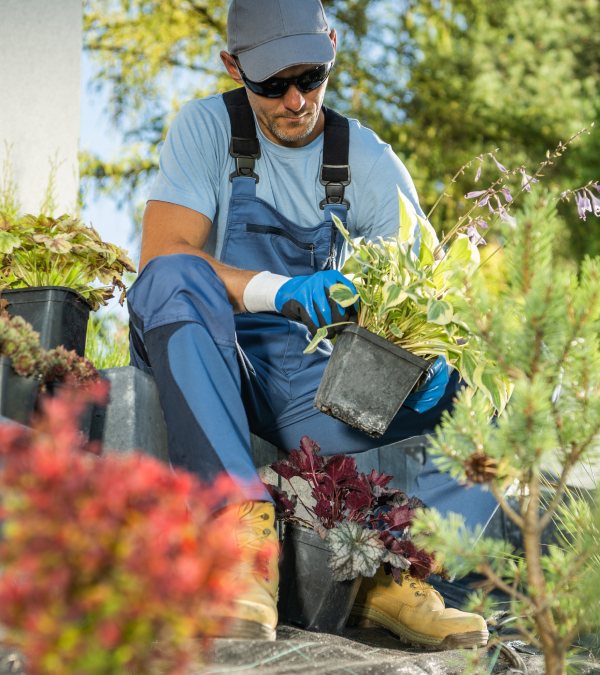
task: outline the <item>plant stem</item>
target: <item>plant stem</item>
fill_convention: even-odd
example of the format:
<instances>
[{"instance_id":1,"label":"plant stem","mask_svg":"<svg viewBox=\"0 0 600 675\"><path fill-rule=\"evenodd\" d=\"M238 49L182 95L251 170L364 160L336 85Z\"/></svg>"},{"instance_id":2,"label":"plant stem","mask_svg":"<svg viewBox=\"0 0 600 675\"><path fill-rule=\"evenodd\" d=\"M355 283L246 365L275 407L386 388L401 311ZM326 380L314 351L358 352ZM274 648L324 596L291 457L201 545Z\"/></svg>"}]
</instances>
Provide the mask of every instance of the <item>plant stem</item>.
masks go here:
<instances>
[{"instance_id":1,"label":"plant stem","mask_svg":"<svg viewBox=\"0 0 600 675\"><path fill-rule=\"evenodd\" d=\"M565 647L558 630L551 610L548 603L546 583L541 558L541 550L540 503L541 499L540 480L538 475L532 473L527 482L529 486L529 497L524 519L523 539L525 556L527 564L527 578L529 590L535 608L533 614L535 623L544 654L545 664L545 671L547 675L564 675L565 671L566 653Z\"/></svg>"}]
</instances>

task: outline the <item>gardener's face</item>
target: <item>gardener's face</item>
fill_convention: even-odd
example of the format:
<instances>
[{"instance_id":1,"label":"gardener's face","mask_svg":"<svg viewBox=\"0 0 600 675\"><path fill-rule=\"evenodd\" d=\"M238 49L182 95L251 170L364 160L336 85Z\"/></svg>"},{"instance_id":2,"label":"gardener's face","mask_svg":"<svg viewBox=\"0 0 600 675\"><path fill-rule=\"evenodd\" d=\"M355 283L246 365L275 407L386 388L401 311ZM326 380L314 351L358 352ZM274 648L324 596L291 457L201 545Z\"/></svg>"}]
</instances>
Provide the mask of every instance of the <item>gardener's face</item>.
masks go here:
<instances>
[{"instance_id":1,"label":"gardener's face","mask_svg":"<svg viewBox=\"0 0 600 675\"><path fill-rule=\"evenodd\" d=\"M308 144L324 131L324 118L322 106L327 84L326 78L321 85L310 91L303 92L294 84L290 83L282 97L270 98L256 94L246 86L249 101L264 134L271 142L288 147L300 147ZM276 78L293 78L316 70L316 65L306 64L284 69L276 74ZM229 73L238 84L244 84L236 62L230 54L222 52L221 57ZM335 32L332 30L331 38L335 48Z\"/></svg>"}]
</instances>

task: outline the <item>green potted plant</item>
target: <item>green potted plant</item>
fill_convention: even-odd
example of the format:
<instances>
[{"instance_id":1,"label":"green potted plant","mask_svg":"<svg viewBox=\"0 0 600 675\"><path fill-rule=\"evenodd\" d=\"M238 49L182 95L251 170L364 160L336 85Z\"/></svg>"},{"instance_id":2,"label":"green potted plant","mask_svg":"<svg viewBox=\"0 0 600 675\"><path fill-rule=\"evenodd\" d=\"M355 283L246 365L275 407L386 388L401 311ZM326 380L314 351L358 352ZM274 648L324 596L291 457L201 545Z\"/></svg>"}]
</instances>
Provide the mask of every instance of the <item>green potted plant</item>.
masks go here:
<instances>
[{"instance_id":1,"label":"green potted plant","mask_svg":"<svg viewBox=\"0 0 600 675\"><path fill-rule=\"evenodd\" d=\"M65 214L57 218L44 215L13 216L5 213L0 215L0 294L8 303L10 313L22 315L40 334L41 343L44 348L51 348L61 344L83 356L89 311L97 309L113 296L117 288L121 289L123 299L125 287L122 278L126 271L135 271L123 248L104 242L94 228L85 225L77 218ZM97 279L103 285L95 286Z\"/></svg>"},{"instance_id":2,"label":"green potted plant","mask_svg":"<svg viewBox=\"0 0 600 675\"><path fill-rule=\"evenodd\" d=\"M291 452L287 458L270 465L274 472L289 482L293 495L273 485L267 485L275 501L277 518L286 525L280 569L279 615L281 621L298 625L308 629L336 633L344 627L356 596L362 576L372 576L383 563L398 582L410 576L423 579L431 573L435 565L434 556L417 548L411 541L409 528L416 510L423 505L418 499L407 497L402 491L386 487L393 477L373 471L368 475L358 472L354 458L347 455L321 456L317 444L305 435L300 442L300 448Z\"/></svg>"},{"instance_id":3,"label":"green potted plant","mask_svg":"<svg viewBox=\"0 0 600 675\"><path fill-rule=\"evenodd\" d=\"M4 312L0 312L0 415L24 424L28 423L34 408L40 383L39 372L42 355L42 350L39 343L39 336L23 318L18 316L10 317Z\"/></svg>"},{"instance_id":4,"label":"green potted plant","mask_svg":"<svg viewBox=\"0 0 600 675\"><path fill-rule=\"evenodd\" d=\"M390 240L367 241L362 238L353 241L339 220L335 222L351 252L341 271L353 280L357 295L341 284L332 287L331 296L345 307L359 301L357 324L351 324L341 332L315 398L315 405L321 410L374 436L382 435L406 398L436 357L443 356L467 384L484 392L495 410L501 411L506 404L510 391L508 380L495 374L494 364L484 357L479 343L462 318L468 281L479 270L481 263L478 247L472 236L459 229L442 245L430 223L416 213L409 201L400 192L400 223L397 237ZM328 328L321 328L306 351L313 350L326 335Z\"/></svg>"},{"instance_id":5,"label":"green potted plant","mask_svg":"<svg viewBox=\"0 0 600 675\"><path fill-rule=\"evenodd\" d=\"M513 388L507 373L487 350L481 332L472 322L469 289L483 277L482 266L500 249L500 245L482 262L478 247L485 243L480 231L488 228L488 220L505 222L512 229L515 223L510 211L518 196L527 193L575 140L588 130L582 129L547 154L531 174L524 165L511 170L504 167L492 152L479 155L458 170L451 182L455 183L476 161L475 183L480 179L484 162L491 160L500 174L488 187L470 192L464 198L472 203L455 222L439 228L446 233L439 239L429 220L418 215L409 200L399 191L399 231L395 240L371 242L363 239L352 240L340 221L335 221L351 253L341 270L355 282L357 295L341 284L331 286L331 296L343 306L359 303L357 326L346 327L337 338L333 353L315 398L315 407L374 436L382 435L411 390L436 357L442 356L473 392L481 391L486 401L488 417L504 410ZM586 211L600 212L600 203L595 195L597 188L593 181L579 190L563 192L561 198L567 200L574 194L580 216L584 218ZM319 329L306 351L312 351L327 334L329 326ZM442 192L430 211L430 216L447 193ZM400 347L403 351L400 358L393 355Z\"/></svg>"}]
</instances>

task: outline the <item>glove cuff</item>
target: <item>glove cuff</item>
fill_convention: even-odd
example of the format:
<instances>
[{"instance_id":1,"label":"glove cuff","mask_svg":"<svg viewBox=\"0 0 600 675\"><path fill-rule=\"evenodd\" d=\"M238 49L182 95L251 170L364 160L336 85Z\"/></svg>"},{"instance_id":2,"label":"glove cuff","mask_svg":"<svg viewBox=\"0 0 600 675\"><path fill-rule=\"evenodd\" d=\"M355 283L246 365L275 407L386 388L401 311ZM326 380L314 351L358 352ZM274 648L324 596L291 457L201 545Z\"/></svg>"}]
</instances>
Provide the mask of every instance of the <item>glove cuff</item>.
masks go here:
<instances>
[{"instance_id":1,"label":"glove cuff","mask_svg":"<svg viewBox=\"0 0 600 675\"><path fill-rule=\"evenodd\" d=\"M244 290L243 295L243 302L247 312L253 313L266 311L277 312L275 305L275 298L278 291L291 278L286 276L274 274L268 271L264 271L251 278Z\"/></svg>"}]
</instances>

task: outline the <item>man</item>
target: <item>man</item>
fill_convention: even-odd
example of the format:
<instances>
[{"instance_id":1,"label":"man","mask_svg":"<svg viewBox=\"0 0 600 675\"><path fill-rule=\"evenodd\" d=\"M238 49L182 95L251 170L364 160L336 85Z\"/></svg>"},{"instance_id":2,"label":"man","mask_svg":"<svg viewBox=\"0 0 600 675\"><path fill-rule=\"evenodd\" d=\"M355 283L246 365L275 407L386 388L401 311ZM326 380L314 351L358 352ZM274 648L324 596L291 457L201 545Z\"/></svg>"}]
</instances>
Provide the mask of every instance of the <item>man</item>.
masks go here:
<instances>
[{"instance_id":1,"label":"man","mask_svg":"<svg viewBox=\"0 0 600 675\"><path fill-rule=\"evenodd\" d=\"M245 484L247 503L228 506L239 510L241 545L249 547L276 542L273 507L250 458L250 431L289 451L305 433L317 441L325 454L362 451L432 430L444 409L449 407L456 384L443 361L437 362L431 380L402 407L385 437L376 441L317 411L312 402L332 347L327 341L312 355L302 353L317 327L349 316L327 294L332 283L353 284L337 271L345 254L332 219L336 213L354 236L395 236L398 225L397 185L422 214L410 175L391 149L370 130L321 107L335 58L336 34L327 23L320 0L232 0L228 18L228 50L221 53L222 62L239 89L186 104L175 119L161 153L159 173L144 215L140 275L129 294L132 363L155 376L167 424L171 462L192 471L207 482L224 470ZM485 644L488 633L482 617L445 608L440 596L428 584L396 584L382 572L364 581L353 611L353 621L381 624L412 643L452 647ZM276 624L277 562L274 556L265 575L248 572L244 593L237 604L229 636L274 638ZM469 493L428 463L420 478L419 497L444 511L451 507L483 522L491 514L494 502L478 489Z\"/></svg>"}]
</instances>

